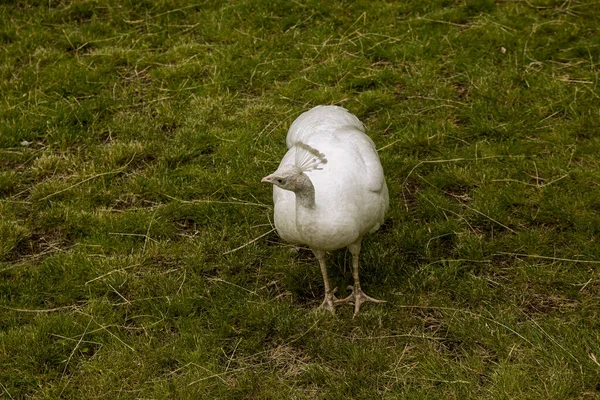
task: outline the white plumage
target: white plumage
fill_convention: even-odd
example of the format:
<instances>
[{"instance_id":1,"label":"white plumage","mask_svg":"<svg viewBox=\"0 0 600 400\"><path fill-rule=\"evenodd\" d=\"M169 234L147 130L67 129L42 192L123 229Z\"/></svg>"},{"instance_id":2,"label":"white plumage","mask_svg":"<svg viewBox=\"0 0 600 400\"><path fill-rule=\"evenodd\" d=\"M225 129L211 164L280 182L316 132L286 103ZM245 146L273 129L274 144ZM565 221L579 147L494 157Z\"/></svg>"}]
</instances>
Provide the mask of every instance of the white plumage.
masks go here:
<instances>
[{"instance_id":1,"label":"white plumage","mask_svg":"<svg viewBox=\"0 0 600 400\"><path fill-rule=\"evenodd\" d=\"M273 184L274 215L276 231L284 240L294 243L307 245L312 249L320 263L325 285L325 299L322 305L334 313L335 306L348 302L355 304L355 315L364 301L381 302L364 294L361 289L358 274L358 259L362 237L367 233L375 231L383 222L389 200L388 191L380 161L374 143L365 133L362 123L344 108L335 106L318 106L299 116L290 127L286 141L288 150L276 171L262 180ZM334 290L330 290L325 264L325 252L347 247L351 250L353 258L354 286L350 286L353 293L344 299L338 300L333 296Z\"/></svg>"}]
</instances>

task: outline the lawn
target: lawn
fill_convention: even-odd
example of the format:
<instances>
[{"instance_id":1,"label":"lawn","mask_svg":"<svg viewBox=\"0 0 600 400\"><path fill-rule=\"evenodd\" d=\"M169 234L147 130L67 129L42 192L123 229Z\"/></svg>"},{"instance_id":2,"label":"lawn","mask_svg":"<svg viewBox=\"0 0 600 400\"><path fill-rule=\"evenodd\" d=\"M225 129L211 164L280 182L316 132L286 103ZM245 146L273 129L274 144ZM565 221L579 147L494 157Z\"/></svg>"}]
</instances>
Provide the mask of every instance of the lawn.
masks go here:
<instances>
[{"instance_id":1,"label":"lawn","mask_svg":"<svg viewBox=\"0 0 600 400\"><path fill-rule=\"evenodd\" d=\"M598 399L600 393L600 2L588 0L285 1L97 0L5 0L0 7L0 399L58 399ZM324 283L312 252L283 242L273 230L271 188L259 180L275 170L284 153L287 128L299 114L318 104L340 104L359 117L378 147L390 192L390 209L385 225L363 242L361 278L364 291L388 302L364 305L355 319L350 306L339 308L335 317L320 309ZM341 250L327 256L333 285L344 289L352 280L349 252Z\"/></svg>"}]
</instances>

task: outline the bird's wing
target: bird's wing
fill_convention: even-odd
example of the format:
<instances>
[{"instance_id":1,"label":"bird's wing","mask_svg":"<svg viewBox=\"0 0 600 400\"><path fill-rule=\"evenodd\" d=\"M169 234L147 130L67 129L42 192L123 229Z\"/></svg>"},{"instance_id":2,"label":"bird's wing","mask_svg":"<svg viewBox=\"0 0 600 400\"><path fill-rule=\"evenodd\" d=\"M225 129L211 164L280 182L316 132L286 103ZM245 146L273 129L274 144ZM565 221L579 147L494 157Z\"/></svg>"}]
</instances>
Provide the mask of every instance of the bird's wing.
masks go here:
<instances>
[{"instance_id":1,"label":"bird's wing","mask_svg":"<svg viewBox=\"0 0 600 400\"><path fill-rule=\"evenodd\" d=\"M345 167L355 172L353 174L362 176L362 184L369 190L375 192L380 192L385 184L384 172L374 143L366 134L351 127L342 127L331 134L336 138L340 148L348 155L344 160Z\"/></svg>"},{"instance_id":2,"label":"bird's wing","mask_svg":"<svg viewBox=\"0 0 600 400\"><path fill-rule=\"evenodd\" d=\"M368 178L368 187L370 191L378 192L382 190L383 186L385 186L385 181L383 169L373 141L369 137L364 134L359 135L355 135L355 140L356 146L360 149L359 153L362 158Z\"/></svg>"}]
</instances>

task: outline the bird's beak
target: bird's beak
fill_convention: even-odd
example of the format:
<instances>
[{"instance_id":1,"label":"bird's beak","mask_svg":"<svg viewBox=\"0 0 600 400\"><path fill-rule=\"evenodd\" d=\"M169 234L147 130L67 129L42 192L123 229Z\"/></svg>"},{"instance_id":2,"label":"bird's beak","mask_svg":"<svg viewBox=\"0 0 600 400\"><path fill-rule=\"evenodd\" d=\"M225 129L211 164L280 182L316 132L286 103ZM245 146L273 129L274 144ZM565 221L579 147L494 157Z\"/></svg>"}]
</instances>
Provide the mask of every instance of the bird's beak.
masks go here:
<instances>
[{"instance_id":1,"label":"bird's beak","mask_svg":"<svg viewBox=\"0 0 600 400\"><path fill-rule=\"evenodd\" d=\"M273 176L269 175L267 176L263 178L262 178L261 182L272 183L272 177Z\"/></svg>"}]
</instances>

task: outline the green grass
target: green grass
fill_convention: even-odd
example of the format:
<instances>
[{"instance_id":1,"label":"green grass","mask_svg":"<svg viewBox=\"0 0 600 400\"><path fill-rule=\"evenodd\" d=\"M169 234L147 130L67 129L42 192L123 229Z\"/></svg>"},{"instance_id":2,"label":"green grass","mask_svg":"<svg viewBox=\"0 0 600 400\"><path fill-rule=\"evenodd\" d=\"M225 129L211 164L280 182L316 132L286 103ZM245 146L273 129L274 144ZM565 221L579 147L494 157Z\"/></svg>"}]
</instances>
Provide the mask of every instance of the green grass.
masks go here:
<instances>
[{"instance_id":1,"label":"green grass","mask_svg":"<svg viewBox=\"0 0 600 400\"><path fill-rule=\"evenodd\" d=\"M376 2L127 0L53 1L11 1L0 4L0 397L8 399L104 398L317 399L600 399L600 50L600 4L583 0ZM368 237L363 247L361 276L364 290L388 303L366 305L354 320L351 307L340 308L335 317L316 309L324 294L320 272L311 252L285 244L273 232L252 242L272 228L271 188L259 179L275 169L284 152L287 127L300 113L318 104L341 104L359 117L379 148L391 195L389 218L381 231ZM338 251L329 256L330 277L341 289L351 282L349 253Z\"/></svg>"}]
</instances>

